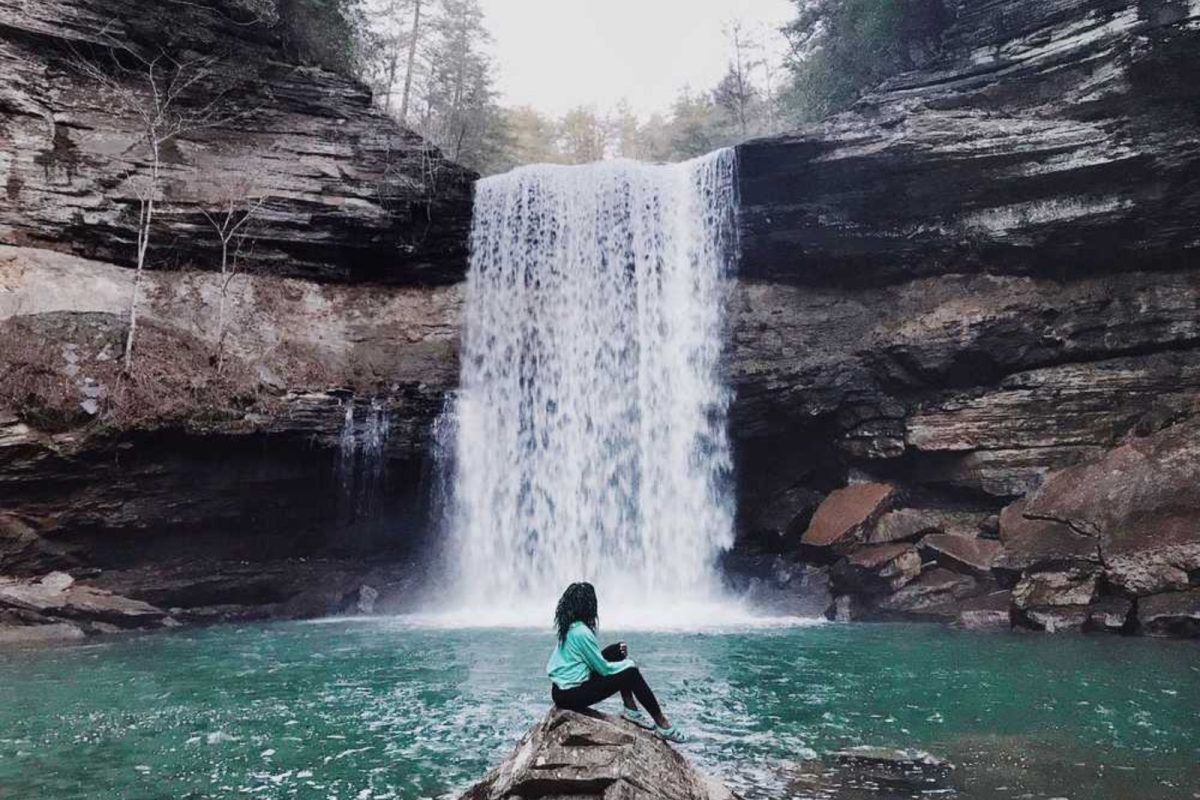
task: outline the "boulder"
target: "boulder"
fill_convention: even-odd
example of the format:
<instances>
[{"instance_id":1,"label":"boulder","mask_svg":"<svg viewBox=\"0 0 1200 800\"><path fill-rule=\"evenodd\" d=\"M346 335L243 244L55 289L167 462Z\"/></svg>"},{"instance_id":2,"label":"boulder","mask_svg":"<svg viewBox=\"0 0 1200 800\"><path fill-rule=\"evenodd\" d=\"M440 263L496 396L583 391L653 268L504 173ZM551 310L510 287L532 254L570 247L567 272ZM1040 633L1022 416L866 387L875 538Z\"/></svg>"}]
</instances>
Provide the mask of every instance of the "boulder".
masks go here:
<instances>
[{"instance_id":1,"label":"boulder","mask_svg":"<svg viewBox=\"0 0 1200 800\"><path fill-rule=\"evenodd\" d=\"M866 541L873 544L887 543L899 541L914 540L925 534L943 531L943 519L933 511L906 508L894 510L882 515L867 534Z\"/></svg>"},{"instance_id":2,"label":"boulder","mask_svg":"<svg viewBox=\"0 0 1200 800\"><path fill-rule=\"evenodd\" d=\"M1165 593L1143 598L1138 603L1137 616L1138 622L1144 632L1153 636L1171 636L1200 637L1200 587L1183 592Z\"/></svg>"},{"instance_id":3,"label":"boulder","mask_svg":"<svg viewBox=\"0 0 1200 800\"><path fill-rule=\"evenodd\" d=\"M721 561L721 567L728 585L756 608L775 615L819 618L824 616L831 605L830 580L827 568L798 562L785 556L766 554L750 554L735 551L726 554Z\"/></svg>"},{"instance_id":4,"label":"boulder","mask_svg":"<svg viewBox=\"0 0 1200 800\"><path fill-rule=\"evenodd\" d=\"M1120 597L1108 596L1097 599L1088 609L1088 616L1085 627L1089 631L1120 633L1129 630L1133 605L1131 600Z\"/></svg>"},{"instance_id":5,"label":"boulder","mask_svg":"<svg viewBox=\"0 0 1200 800\"><path fill-rule=\"evenodd\" d=\"M1011 610L1012 602L1011 591L1001 591L963 601L954 624L958 627L967 630L1006 630L1012 628Z\"/></svg>"},{"instance_id":6,"label":"boulder","mask_svg":"<svg viewBox=\"0 0 1200 800\"><path fill-rule=\"evenodd\" d=\"M999 517L999 536L1004 550L998 555L994 566L1015 570L1029 569L1042 564L1068 561L1099 562L1099 545L1095 537L1079 533L1066 524L1056 521L1026 517L1027 500L1022 499L1006 507Z\"/></svg>"},{"instance_id":7,"label":"boulder","mask_svg":"<svg viewBox=\"0 0 1200 800\"><path fill-rule=\"evenodd\" d=\"M913 545L904 542L869 546L857 550L834 566L832 574L835 587L839 592L874 594L893 592L912 582L921 572L922 564L920 556Z\"/></svg>"},{"instance_id":8,"label":"boulder","mask_svg":"<svg viewBox=\"0 0 1200 800\"><path fill-rule=\"evenodd\" d=\"M123 628L156 627L170 623L168 615L162 610L142 601L120 596L104 590L77 584L69 575L55 572L36 580L0 579L0 608L5 607L28 611L51 618L62 618L97 623L104 623Z\"/></svg>"},{"instance_id":9,"label":"boulder","mask_svg":"<svg viewBox=\"0 0 1200 800\"><path fill-rule=\"evenodd\" d=\"M1055 473L1027 502L1023 514L1044 519L1095 539L1103 557L1106 580L1128 594L1142 596L1186 589L1190 586L1189 574L1200 569L1200 418L1118 446L1099 459Z\"/></svg>"},{"instance_id":10,"label":"boulder","mask_svg":"<svg viewBox=\"0 0 1200 800\"><path fill-rule=\"evenodd\" d=\"M1013 589L1013 606L1018 612L1018 618L1029 627L1051 633L1082 630L1089 621L1091 613L1089 607L1097 595L1099 573L1093 566L1085 566L1025 573Z\"/></svg>"},{"instance_id":11,"label":"boulder","mask_svg":"<svg viewBox=\"0 0 1200 800\"><path fill-rule=\"evenodd\" d=\"M1022 610L1040 607L1069 606L1087 607L1096 595L1097 589L1098 573L1093 569L1081 568L1073 568L1060 571L1033 572L1024 574L1013 590L1013 605Z\"/></svg>"},{"instance_id":12,"label":"boulder","mask_svg":"<svg viewBox=\"0 0 1200 800\"><path fill-rule=\"evenodd\" d=\"M860 540L866 528L887 511L896 494L894 485L883 483L858 483L833 491L819 506L802 538L802 544L814 547L829 547Z\"/></svg>"},{"instance_id":13,"label":"boulder","mask_svg":"<svg viewBox=\"0 0 1200 800\"><path fill-rule=\"evenodd\" d=\"M1020 617L1029 627L1048 633L1055 633L1081 630L1089 623L1090 611L1088 606L1072 605L1050 606L1026 609L1020 612Z\"/></svg>"},{"instance_id":14,"label":"boulder","mask_svg":"<svg viewBox=\"0 0 1200 800\"><path fill-rule=\"evenodd\" d=\"M925 536L919 543L919 548L930 552L943 566L981 574L988 574L1004 548L998 541L954 534L944 533Z\"/></svg>"},{"instance_id":15,"label":"boulder","mask_svg":"<svg viewBox=\"0 0 1200 800\"><path fill-rule=\"evenodd\" d=\"M647 731L613 717L553 709L523 736L512 755L461 796L462 800L512 800L532 798L543 800L580 800L584 798L666 800L732 800L736 796L724 786L697 771L676 750Z\"/></svg>"},{"instance_id":16,"label":"boulder","mask_svg":"<svg viewBox=\"0 0 1200 800\"><path fill-rule=\"evenodd\" d=\"M822 498L820 493L804 487L789 487L773 495L765 501L753 508L742 537L752 540L766 550L776 552L790 545L794 547L796 538L804 532Z\"/></svg>"},{"instance_id":17,"label":"boulder","mask_svg":"<svg viewBox=\"0 0 1200 800\"><path fill-rule=\"evenodd\" d=\"M974 577L961 574L939 567L924 572L913 582L878 603L878 609L886 615L925 619L955 619L958 614L958 601L978 593L978 582Z\"/></svg>"}]
</instances>

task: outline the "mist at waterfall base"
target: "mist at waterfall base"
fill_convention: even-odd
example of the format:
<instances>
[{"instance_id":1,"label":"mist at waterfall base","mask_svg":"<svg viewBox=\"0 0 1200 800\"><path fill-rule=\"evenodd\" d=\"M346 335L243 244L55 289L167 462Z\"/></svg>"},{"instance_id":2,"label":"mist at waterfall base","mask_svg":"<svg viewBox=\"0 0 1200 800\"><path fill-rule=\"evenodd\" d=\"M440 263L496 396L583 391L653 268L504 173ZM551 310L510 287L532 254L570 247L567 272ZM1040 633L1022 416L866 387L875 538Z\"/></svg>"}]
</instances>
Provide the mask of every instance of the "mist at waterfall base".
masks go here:
<instances>
[{"instance_id":1,"label":"mist at waterfall base","mask_svg":"<svg viewBox=\"0 0 1200 800\"><path fill-rule=\"evenodd\" d=\"M724 593L714 567L718 555L732 544L731 460L725 425L729 394L719 374L724 328L724 296L735 255L735 155L729 150L682 164L654 165L621 160L577 167L531 166L479 182L476 195L466 305L461 389L448 411L453 453L445 520L448 593L434 604L432 621L476 625L545 625L565 585L585 579L597 585L604 621L622 627L689 627L749 622L751 611Z\"/></svg>"}]
</instances>

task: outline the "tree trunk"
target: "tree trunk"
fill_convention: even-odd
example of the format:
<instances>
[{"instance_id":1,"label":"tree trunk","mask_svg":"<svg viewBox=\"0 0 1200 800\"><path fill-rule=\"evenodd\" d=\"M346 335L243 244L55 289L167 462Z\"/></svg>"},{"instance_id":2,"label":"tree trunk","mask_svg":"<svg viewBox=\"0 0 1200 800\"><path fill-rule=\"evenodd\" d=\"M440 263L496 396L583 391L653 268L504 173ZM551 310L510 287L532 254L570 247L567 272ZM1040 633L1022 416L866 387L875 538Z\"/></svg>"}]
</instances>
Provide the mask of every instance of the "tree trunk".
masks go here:
<instances>
[{"instance_id":1,"label":"tree trunk","mask_svg":"<svg viewBox=\"0 0 1200 800\"><path fill-rule=\"evenodd\" d=\"M137 328L140 297L140 288L150 236L155 206L154 202L158 183L160 165L159 146L156 138L152 138L152 157L151 180L145 196L141 203L139 222L137 259L130 306L129 323L125 345L124 360L124 370L127 374L132 372L133 351Z\"/></svg>"},{"instance_id":2,"label":"tree trunk","mask_svg":"<svg viewBox=\"0 0 1200 800\"><path fill-rule=\"evenodd\" d=\"M407 118L418 42L419 38L421 15L422 0L415 0L413 24L410 39L405 78L401 101L400 120L401 124L407 124Z\"/></svg>"},{"instance_id":3,"label":"tree trunk","mask_svg":"<svg viewBox=\"0 0 1200 800\"><path fill-rule=\"evenodd\" d=\"M223 367L225 333L226 325L226 308L228 287L230 279L227 274L229 238L222 236L221 284L218 305L217 357L217 373L221 374Z\"/></svg>"}]
</instances>

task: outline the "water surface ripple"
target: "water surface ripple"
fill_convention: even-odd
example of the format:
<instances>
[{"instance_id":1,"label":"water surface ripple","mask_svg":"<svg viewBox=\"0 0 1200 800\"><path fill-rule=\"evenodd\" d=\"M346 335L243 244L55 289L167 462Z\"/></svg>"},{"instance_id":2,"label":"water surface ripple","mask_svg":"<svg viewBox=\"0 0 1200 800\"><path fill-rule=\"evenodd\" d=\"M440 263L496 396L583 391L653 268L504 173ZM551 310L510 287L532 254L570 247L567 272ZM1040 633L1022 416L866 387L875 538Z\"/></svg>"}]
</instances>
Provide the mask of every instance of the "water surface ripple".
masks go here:
<instances>
[{"instance_id":1,"label":"water surface ripple","mask_svg":"<svg viewBox=\"0 0 1200 800\"><path fill-rule=\"evenodd\" d=\"M433 630L391 620L361 622L266 624L109 639L84 646L0 653L0 797L24 800L194 798L412 799L443 796L479 777L548 706L543 667L552 636L529 630ZM717 633L630 633L630 647L674 715L695 736L686 753L749 797L864 797L822 792L795 782L806 760L852 744L916 745L942 754L959 764L950 798L1087 798L1092 800L1196 798L1200 788L1200 654L1194 643L1072 637L980 636L926 626L826 626Z\"/></svg>"}]
</instances>

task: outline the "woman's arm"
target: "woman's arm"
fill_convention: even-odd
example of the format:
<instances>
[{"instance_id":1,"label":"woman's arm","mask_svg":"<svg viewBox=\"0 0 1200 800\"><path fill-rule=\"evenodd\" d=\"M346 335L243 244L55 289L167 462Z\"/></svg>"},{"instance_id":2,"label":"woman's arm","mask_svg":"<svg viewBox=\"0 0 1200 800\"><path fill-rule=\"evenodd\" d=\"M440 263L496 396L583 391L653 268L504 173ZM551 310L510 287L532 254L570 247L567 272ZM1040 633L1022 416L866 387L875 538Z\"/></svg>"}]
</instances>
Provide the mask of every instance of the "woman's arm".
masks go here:
<instances>
[{"instance_id":1,"label":"woman's arm","mask_svg":"<svg viewBox=\"0 0 1200 800\"><path fill-rule=\"evenodd\" d=\"M601 651L603 657L610 662L620 661L626 658L628 653L627 648L624 642L618 642L607 646Z\"/></svg>"},{"instance_id":2,"label":"woman's arm","mask_svg":"<svg viewBox=\"0 0 1200 800\"><path fill-rule=\"evenodd\" d=\"M569 635L574 641L572 642L577 652L593 673L602 676L612 675L637 665L630 659L610 662L604 657L594 633L586 626L580 625L570 631Z\"/></svg>"}]
</instances>

